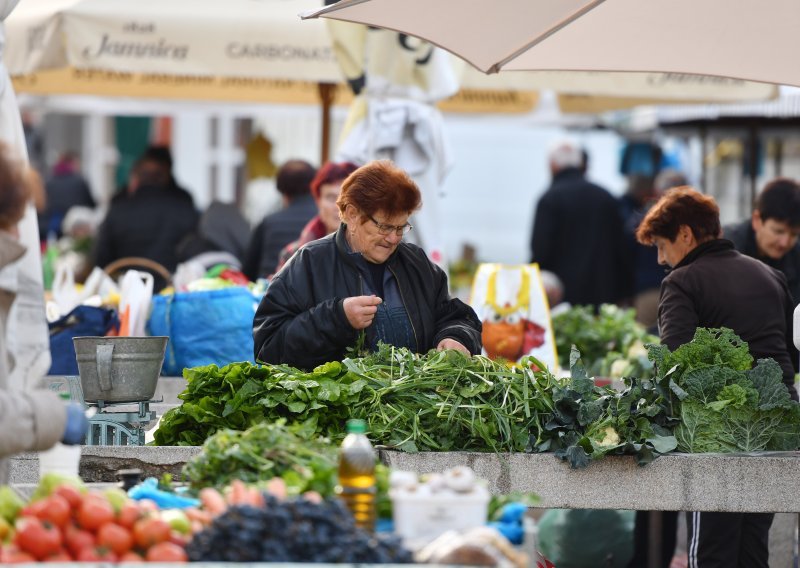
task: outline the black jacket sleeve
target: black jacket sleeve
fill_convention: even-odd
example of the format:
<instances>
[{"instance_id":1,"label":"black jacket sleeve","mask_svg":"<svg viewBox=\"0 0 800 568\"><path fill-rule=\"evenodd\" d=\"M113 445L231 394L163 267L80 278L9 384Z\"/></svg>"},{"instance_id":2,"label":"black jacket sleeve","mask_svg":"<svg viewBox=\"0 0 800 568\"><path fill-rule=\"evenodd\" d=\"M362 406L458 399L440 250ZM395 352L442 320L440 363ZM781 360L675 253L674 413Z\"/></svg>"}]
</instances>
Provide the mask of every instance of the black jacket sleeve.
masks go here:
<instances>
[{"instance_id":1,"label":"black jacket sleeve","mask_svg":"<svg viewBox=\"0 0 800 568\"><path fill-rule=\"evenodd\" d=\"M264 222L262 221L252 231L248 245L246 249L242 267L242 271L251 281L255 281L261 276L266 276L259 274L260 260L262 255Z\"/></svg>"},{"instance_id":2,"label":"black jacket sleeve","mask_svg":"<svg viewBox=\"0 0 800 568\"><path fill-rule=\"evenodd\" d=\"M343 298L327 299L318 303L313 303L311 289L300 276L307 269L297 257L283 269L272 281L256 312L253 325L255 359L261 361L274 364L281 363L309 370L323 363L339 360L346 347L354 344L357 338L357 332L349 323L343 309Z\"/></svg>"},{"instance_id":3,"label":"black jacket sleeve","mask_svg":"<svg viewBox=\"0 0 800 568\"><path fill-rule=\"evenodd\" d=\"M482 325L474 310L459 299L450 297L448 287L446 275L439 267L435 267L437 280L436 289L436 320L435 324L434 347L443 339L448 338L454 339L463 345L473 354L479 354L482 349L482 341L481 337Z\"/></svg>"},{"instance_id":4,"label":"black jacket sleeve","mask_svg":"<svg viewBox=\"0 0 800 568\"><path fill-rule=\"evenodd\" d=\"M538 263L541 268L547 270L551 269L555 261L554 257L556 253L557 233L559 221L557 207L554 196L548 191L542 196L537 204L531 238L531 262Z\"/></svg>"},{"instance_id":5,"label":"black jacket sleeve","mask_svg":"<svg viewBox=\"0 0 800 568\"><path fill-rule=\"evenodd\" d=\"M95 241L92 255L94 264L101 269L105 267L117 258L114 249L112 230L113 224L113 214L111 209L99 228Z\"/></svg>"},{"instance_id":6,"label":"black jacket sleeve","mask_svg":"<svg viewBox=\"0 0 800 568\"><path fill-rule=\"evenodd\" d=\"M658 314L658 318L660 341L672 351L693 339L699 320L697 312L694 307L692 297L677 283L668 277L662 283Z\"/></svg>"}]
</instances>

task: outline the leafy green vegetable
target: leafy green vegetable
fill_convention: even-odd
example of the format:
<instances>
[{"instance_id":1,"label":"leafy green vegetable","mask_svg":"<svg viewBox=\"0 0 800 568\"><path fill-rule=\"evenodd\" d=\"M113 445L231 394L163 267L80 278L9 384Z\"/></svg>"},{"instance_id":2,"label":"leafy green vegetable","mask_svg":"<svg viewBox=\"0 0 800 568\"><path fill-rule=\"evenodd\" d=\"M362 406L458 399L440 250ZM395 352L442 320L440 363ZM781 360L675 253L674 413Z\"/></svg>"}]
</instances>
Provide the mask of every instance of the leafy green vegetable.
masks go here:
<instances>
[{"instance_id":1,"label":"leafy green vegetable","mask_svg":"<svg viewBox=\"0 0 800 568\"><path fill-rule=\"evenodd\" d=\"M547 385L540 396L551 393L553 410L552 414L543 414L537 428L530 434L533 451L551 451L568 462L572 468L585 467L593 459L599 459L608 454L635 454L640 465L648 463L661 454L674 450L677 443L671 432L674 422L667 414L664 393L653 381L632 378L624 379L626 389L620 393L611 388L595 386L580 361L580 353L573 347L570 358L571 375L569 379L557 379L547 372L537 374L537 384Z\"/></svg>"},{"instance_id":2,"label":"leafy green vegetable","mask_svg":"<svg viewBox=\"0 0 800 568\"><path fill-rule=\"evenodd\" d=\"M579 350L591 376L618 378L633 376L643 379L651 377L653 366L644 345L648 343L656 343L658 338L649 334L635 319L635 309L623 309L611 304L606 304L601 306L596 315L592 306L575 306L553 317L553 327L561 368L569 368L571 347L575 346Z\"/></svg>"},{"instance_id":3,"label":"leafy green vegetable","mask_svg":"<svg viewBox=\"0 0 800 568\"><path fill-rule=\"evenodd\" d=\"M255 366L249 363L236 363L220 368L213 365L186 370L187 388L180 396L184 404L165 413L154 437L155 445L200 445L215 432L227 429L242 430L259 423L284 419L289 423L309 424L314 434L328 436L334 444L345 436L344 425L350 417L366 419L373 443L409 451L446 451L459 450L482 451L525 451L537 412L550 411L545 400L531 395L533 371L526 367L514 367L479 356L467 357L455 351L434 351L423 355L381 344L376 352L364 357L321 365L309 373L282 365Z\"/></svg>"},{"instance_id":4,"label":"leafy green vegetable","mask_svg":"<svg viewBox=\"0 0 800 568\"><path fill-rule=\"evenodd\" d=\"M650 346L650 355L657 372L656 380L673 394L667 411L680 420L675 430L678 450L685 452L748 452L772 449L796 449L800 443L800 410L783 383L781 367L773 359L762 359L752 368L753 360L746 343L728 328L712 329L698 328L692 341L671 352L664 346Z\"/></svg>"},{"instance_id":5,"label":"leafy green vegetable","mask_svg":"<svg viewBox=\"0 0 800 568\"><path fill-rule=\"evenodd\" d=\"M213 435L203 444L202 451L186 463L182 472L194 490L209 486L224 487L236 478L248 483L254 483L281 476L286 482L290 493L297 495L309 490L318 491L323 497L333 494L337 465L337 449L328 439L315 437L313 424L298 423L288 427L283 419L273 423L262 422L244 431L222 430Z\"/></svg>"}]
</instances>

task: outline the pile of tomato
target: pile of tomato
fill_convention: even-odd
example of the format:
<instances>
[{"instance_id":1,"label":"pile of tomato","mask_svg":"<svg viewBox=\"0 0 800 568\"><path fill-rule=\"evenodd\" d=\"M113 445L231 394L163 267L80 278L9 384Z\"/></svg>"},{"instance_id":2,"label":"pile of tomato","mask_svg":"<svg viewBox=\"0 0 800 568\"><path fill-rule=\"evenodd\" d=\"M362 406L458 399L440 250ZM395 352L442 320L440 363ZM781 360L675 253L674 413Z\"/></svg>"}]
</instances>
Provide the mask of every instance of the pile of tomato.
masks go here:
<instances>
[{"instance_id":1,"label":"pile of tomato","mask_svg":"<svg viewBox=\"0 0 800 568\"><path fill-rule=\"evenodd\" d=\"M22 508L12 527L0 528L0 540L7 541L0 549L0 563L13 563L42 561L123 562L142 561L165 562L187 562L185 546L191 535L179 531L163 518L153 503L133 501L121 492L86 491L69 484L58 485L47 497L29 503Z\"/></svg>"}]
</instances>

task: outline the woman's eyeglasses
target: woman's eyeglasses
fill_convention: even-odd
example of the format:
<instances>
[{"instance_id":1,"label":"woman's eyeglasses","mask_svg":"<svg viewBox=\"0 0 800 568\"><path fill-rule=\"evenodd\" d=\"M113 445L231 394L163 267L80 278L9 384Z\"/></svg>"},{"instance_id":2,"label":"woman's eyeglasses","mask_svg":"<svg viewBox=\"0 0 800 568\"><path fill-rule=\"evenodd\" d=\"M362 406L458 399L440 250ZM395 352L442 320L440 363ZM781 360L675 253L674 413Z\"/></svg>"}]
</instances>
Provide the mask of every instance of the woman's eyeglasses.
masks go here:
<instances>
[{"instance_id":1,"label":"woman's eyeglasses","mask_svg":"<svg viewBox=\"0 0 800 568\"><path fill-rule=\"evenodd\" d=\"M409 223L399 226L377 222L371 215L368 215L369 219L374 223L380 235L386 236L394 232L398 236L403 236L412 230L413 226Z\"/></svg>"}]
</instances>

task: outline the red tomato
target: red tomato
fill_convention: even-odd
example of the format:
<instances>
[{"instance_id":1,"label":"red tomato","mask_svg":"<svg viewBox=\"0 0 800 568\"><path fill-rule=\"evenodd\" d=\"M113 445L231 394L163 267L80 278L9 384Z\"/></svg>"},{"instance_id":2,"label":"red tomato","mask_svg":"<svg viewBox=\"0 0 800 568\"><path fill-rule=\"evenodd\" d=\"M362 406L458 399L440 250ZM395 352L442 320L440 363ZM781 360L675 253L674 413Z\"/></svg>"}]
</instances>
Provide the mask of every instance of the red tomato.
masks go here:
<instances>
[{"instance_id":1,"label":"red tomato","mask_svg":"<svg viewBox=\"0 0 800 568\"><path fill-rule=\"evenodd\" d=\"M68 484L58 485L52 494L58 495L67 500L71 508L77 510L80 506L83 500L83 494L75 486Z\"/></svg>"},{"instance_id":2,"label":"red tomato","mask_svg":"<svg viewBox=\"0 0 800 568\"><path fill-rule=\"evenodd\" d=\"M179 546L184 547L187 545L190 540L190 536L175 530L172 530L168 542L179 545Z\"/></svg>"},{"instance_id":3,"label":"red tomato","mask_svg":"<svg viewBox=\"0 0 800 568\"><path fill-rule=\"evenodd\" d=\"M7 546L2 552L0 556L0 562L5 564L20 563L33 563L37 561L32 555L26 552L19 550L19 548L15 546Z\"/></svg>"},{"instance_id":4,"label":"red tomato","mask_svg":"<svg viewBox=\"0 0 800 568\"><path fill-rule=\"evenodd\" d=\"M171 542L161 542L149 548L146 554L146 560L150 562L188 562L188 557L184 548Z\"/></svg>"},{"instance_id":5,"label":"red tomato","mask_svg":"<svg viewBox=\"0 0 800 568\"><path fill-rule=\"evenodd\" d=\"M47 506L46 499L42 499L28 503L22 508L20 512L20 516L25 517L34 517L41 518L45 511Z\"/></svg>"},{"instance_id":6,"label":"red tomato","mask_svg":"<svg viewBox=\"0 0 800 568\"><path fill-rule=\"evenodd\" d=\"M111 551L102 547L93 547L82 550L76 558L77 562L116 562L117 556Z\"/></svg>"},{"instance_id":7,"label":"red tomato","mask_svg":"<svg viewBox=\"0 0 800 568\"><path fill-rule=\"evenodd\" d=\"M130 532L125 528L118 524L111 522L101 526L97 533L97 542L99 546L105 547L111 550L118 555L123 554L131 549L133 542L133 538Z\"/></svg>"},{"instance_id":8,"label":"red tomato","mask_svg":"<svg viewBox=\"0 0 800 568\"><path fill-rule=\"evenodd\" d=\"M70 553L76 558L82 550L92 548L95 546L96 542L95 536L91 533L80 529L74 525L68 525L68 526L65 532L65 540L66 546Z\"/></svg>"},{"instance_id":9,"label":"red tomato","mask_svg":"<svg viewBox=\"0 0 800 568\"><path fill-rule=\"evenodd\" d=\"M144 558L139 554L133 551L128 551L119 557L119 563L125 563L144 562Z\"/></svg>"},{"instance_id":10,"label":"red tomato","mask_svg":"<svg viewBox=\"0 0 800 568\"><path fill-rule=\"evenodd\" d=\"M62 535L58 528L48 523L44 523L40 519L33 517L24 517L17 524L17 529L15 541L21 550L29 553L34 556L37 560L41 560L50 555L58 553L61 549L62 539Z\"/></svg>"},{"instance_id":11,"label":"red tomato","mask_svg":"<svg viewBox=\"0 0 800 568\"><path fill-rule=\"evenodd\" d=\"M117 516L117 523L126 528L131 529L135 523L141 517L142 512L136 502L130 501L128 502L124 503Z\"/></svg>"},{"instance_id":12,"label":"red tomato","mask_svg":"<svg viewBox=\"0 0 800 568\"><path fill-rule=\"evenodd\" d=\"M135 544L142 549L147 549L156 544L169 540L172 531L170 526L165 520L155 517L141 519L134 524L133 533Z\"/></svg>"},{"instance_id":13,"label":"red tomato","mask_svg":"<svg viewBox=\"0 0 800 568\"><path fill-rule=\"evenodd\" d=\"M103 524L114 521L115 515L114 511L110 503L101 497L88 497L84 499L77 513L77 521L81 528L91 531L97 531Z\"/></svg>"},{"instance_id":14,"label":"red tomato","mask_svg":"<svg viewBox=\"0 0 800 568\"><path fill-rule=\"evenodd\" d=\"M59 495L53 494L42 501L45 503L45 509L38 516L43 520L48 521L54 525L60 527L66 526L70 519L72 511L69 502L63 497Z\"/></svg>"},{"instance_id":15,"label":"red tomato","mask_svg":"<svg viewBox=\"0 0 800 568\"><path fill-rule=\"evenodd\" d=\"M43 559L42 562L53 563L72 562L74 558L66 551L62 550L54 555L51 555Z\"/></svg>"}]
</instances>

